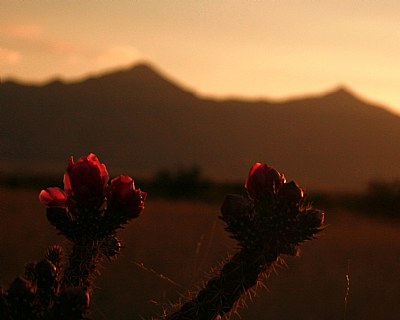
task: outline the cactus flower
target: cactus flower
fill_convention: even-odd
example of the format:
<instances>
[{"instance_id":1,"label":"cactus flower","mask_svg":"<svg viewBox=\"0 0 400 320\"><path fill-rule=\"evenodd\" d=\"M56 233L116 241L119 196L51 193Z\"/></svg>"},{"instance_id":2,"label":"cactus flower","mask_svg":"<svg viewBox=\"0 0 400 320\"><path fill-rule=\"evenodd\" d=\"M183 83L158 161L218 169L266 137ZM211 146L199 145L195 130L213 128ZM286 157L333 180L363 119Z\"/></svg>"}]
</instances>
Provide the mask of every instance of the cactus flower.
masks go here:
<instances>
[{"instance_id":1,"label":"cactus flower","mask_svg":"<svg viewBox=\"0 0 400 320\"><path fill-rule=\"evenodd\" d=\"M39 201L44 205L48 207L65 207L66 203L67 197L64 191L57 187L50 187L41 191L39 195Z\"/></svg>"},{"instance_id":2,"label":"cactus flower","mask_svg":"<svg viewBox=\"0 0 400 320\"><path fill-rule=\"evenodd\" d=\"M112 179L108 194L108 202L111 207L128 212L130 217L133 218L137 218L144 207L144 201L147 195L147 194L139 189L135 189L134 183L133 179L129 176L121 175L113 179Z\"/></svg>"},{"instance_id":3,"label":"cactus flower","mask_svg":"<svg viewBox=\"0 0 400 320\"><path fill-rule=\"evenodd\" d=\"M105 164L100 163L96 155L92 153L87 156L83 156L75 163L73 157L70 158L64 178L64 190L68 196L73 196L77 202L89 202L95 199L100 199L104 197L109 177Z\"/></svg>"},{"instance_id":4,"label":"cactus flower","mask_svg":"<svg viewBox=\"0 0 400 320\"><path fill-rule=\"evenodd\" d=\"M272 167L266 164L259 163L255 163L252 167L247 178L245 183L245 187L252 198L256 198L264 195L269 193L274 194L278 189L286 180L283 174L282 174Z\"/></svg>"},{"instance_id":5,"label":"cactus flower","mask_svg":"<svg viewBox=\"0 0 400 320\"><path fill-rule=\"evenodd\" d=\"M286 203L291 204L298 204L304 197L304 192L294 181L290 181L292 182L282 184L278 190L278 195L281 200Z\"/></svg>"}]
</instances>

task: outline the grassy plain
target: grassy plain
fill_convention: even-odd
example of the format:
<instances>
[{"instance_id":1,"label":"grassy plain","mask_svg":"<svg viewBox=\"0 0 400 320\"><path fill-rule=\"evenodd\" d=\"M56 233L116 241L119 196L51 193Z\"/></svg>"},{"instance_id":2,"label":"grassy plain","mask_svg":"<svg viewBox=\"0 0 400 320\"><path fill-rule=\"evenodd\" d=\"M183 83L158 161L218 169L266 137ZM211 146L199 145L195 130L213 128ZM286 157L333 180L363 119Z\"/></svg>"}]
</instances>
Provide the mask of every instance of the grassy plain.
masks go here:
<instances>
[{"instance_id":1,"label":"grassy plain","mask_svg":"<svg viewBox=\"0 0 400 320\"><path fill-rule=\"evenodd\" d=\"M264 319L290 320L295 319L319 320L324 319L358 319L391 320L400 319L400 223L370 218L344 210L335 209L327 212L326 221L328 226L318 239L303 245L301 257L286 258L287 266L281 268L266 281L267 289L260 289L256 296L241 313L243 320ZM195 202L152 199L150 194L142 216L119 233L125 247L117 261L105 262L92 301L92 320L110 319L121 320L148 319L171 302L175 302L206 279L211 269L226 258L227 253L235 251L235 244L223 230L223 223L218 219L219 205ZM20 190L0 189L0 284L7 286L23 269L25 262L40 259L48 245L56 243L68 247L68 243L46 221L44 208L37 201L37 192ZM348 287L349 293L346 306L344 301ZM350 280L347 287L346 274Z\"/></svg>"}]
</instances>

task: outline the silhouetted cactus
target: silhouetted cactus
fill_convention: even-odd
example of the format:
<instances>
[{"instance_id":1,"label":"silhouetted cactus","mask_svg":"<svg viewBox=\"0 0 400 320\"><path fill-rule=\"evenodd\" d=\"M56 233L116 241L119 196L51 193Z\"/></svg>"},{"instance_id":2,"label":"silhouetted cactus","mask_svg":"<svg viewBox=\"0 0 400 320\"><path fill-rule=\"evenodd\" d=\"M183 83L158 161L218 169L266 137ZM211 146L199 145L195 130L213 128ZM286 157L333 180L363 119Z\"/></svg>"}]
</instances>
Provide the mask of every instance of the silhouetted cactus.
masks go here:
<instances>
[{"instance_id":1,"label":"silhouetted cactus","mask_svg":"<svg viewBox=\"0 0 400 320\"><path fill-rule=\"evenodd\" d=\"M0 291L0 319L41 319L45 320L66 319L70 320L84 319L89 308L90 296L93 289L93 280L98 271L98 267L104 257L110 259L118 254L122 244L116 237L116 231L132 219L138 217L143 208L146 193L134 187L133 179L127 176L120 176L114 179L108 184L109 177L105 165L100 163L94 153L75 161L71 157L64 178L64 190L53 187L42 190L39 195L39 201L47 207L47 218L52 225L71 242L72 248L67 257L69 262L63 267L63 249L58 246L50 247L42 260L26 264L24 275L16 278L6 292Z\"/></svg>"},{"instance_id":2,"label":"silhouetted cactus","mask_svg":"<svg viewBox=\"0 0 400 320\"><path fill-rule=\"evenodd\" d=\"M296 255L299 244L307 240L311 240L321 229L324 221L324 213L313 208L305 202L303 190L294 182L287 183L284 175L267 165L256 163L251 169L245 184L249 196L231 195L227 196L221 208L221 218L226 224L226 229L239 244L240 249L222 268L219 274L208 281L203 289L191 300L183 304L180 310L162 317L167 320L194 319L211 320L232 312L249 291L271 271L274 265L283 254Z\"/></svg>"},{"instance_id":3,"label":"silhouetted cactus","mask_svg":"<svg viewBox=\"0 0 400 320\"><path fill-rule=\"evenodd\" d=\"M144 207L146 193L135 188L133 179L128 176L119 176L108 183L109 177L105 165L100 163L94 153L81 158L76 162L71 158L64 176L64 190L52 187L42 190L39 195L39 199L47 208L47 220L72 243L72 249L67 255L67 262L64 267L63 250L60 246L53 246L48 249L43 259L26 265L24 275L16 278L6 291L0 288L0 319L11 320L22 319L45 320L66 319L70 320L85 319L89 308L94 279L98 271L98 266L104 258L111 259L117 256L121 248L121 243L116 236L116 231L131 220L138 217ZM226 224L226 229L239 244L239 250L222 267L218 275L210 279L202 289L191 300L184 303L178 311L172 311L158 318L170 320L187 319L212 320L231 313L245 296L251 292L273 268L282 255L295 255L301 242L313 239L322 227L325 213L310 206L305 200L303 190L294 182L287 183L284 175L267 165L256 163L251 169L245 185L248 192L247 196L227 195L221 207L221 218Z\"/></svg>"}]
</instances>

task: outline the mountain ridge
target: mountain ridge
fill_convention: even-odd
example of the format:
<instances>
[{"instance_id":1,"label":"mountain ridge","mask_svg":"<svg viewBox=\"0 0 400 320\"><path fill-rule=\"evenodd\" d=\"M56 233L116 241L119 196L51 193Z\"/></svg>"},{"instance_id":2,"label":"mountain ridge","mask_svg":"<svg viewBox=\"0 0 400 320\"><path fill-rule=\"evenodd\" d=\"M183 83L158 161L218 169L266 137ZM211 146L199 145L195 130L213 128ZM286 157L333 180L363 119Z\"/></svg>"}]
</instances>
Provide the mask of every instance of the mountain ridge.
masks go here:
<instances>
[{"instance_id":1,"label":"mountain ridge","mask_svg":"<svg viewBox=\"0 0 400 320\"><path fill-rule=\"evenodd\" d=\"M175 80L172 80L155 66L148 62L139 62L128 67L95 74L91 74L71 80L66 80L62 78L51 78L42 82L32 82L9 78L4 79L1 85L14 85L37 88L57 86L63 86L76 85L98 81L105 81L117 78L134 79L138 77L145 79L149 79L165 83L185 92L189 92L204 100L231 101L236 101L254 103L285 103L294 100L301 100L317 97L335 95L360 100L355 93L348 87L344 85L339 85L324 91L317 93L304 94L300 96L296 95L278 99L272 99L267 97L251 98L235 97L229 96L218 98L208 95L198 94L193 90L189 89L184 85Z\"/></svg>"},{"instance_id":2,"label":"mountain ridge","mask_svg":"<svg viewBox=\"0 0 400 320\"><path fill-rule=\"evenodd\" d=\"M162 168L172 168L178 165L199 165L207 176L221 180L243 180L253 162L268 162L312 189L353 190L363 188L370 179L400 179L400 151L395 147L400 138L400 118L379 106L371 104L356 95L348 88L341 86L321 94L278 102L271 100L246 101L228 99L224 100L202 97L172 81L145 63L138 66L87 78L74 83L49 82L41 86L20 85L14 82L3 82L0 87L1 122L0 131L0 165L24 170L24 162L29 162L28 170L49 170L53 167L64 170L64 161L72 154L77 156L91 152L97 153L101 159L115 167L138 175L148 176Z\"/></svg>"}]
</instances>

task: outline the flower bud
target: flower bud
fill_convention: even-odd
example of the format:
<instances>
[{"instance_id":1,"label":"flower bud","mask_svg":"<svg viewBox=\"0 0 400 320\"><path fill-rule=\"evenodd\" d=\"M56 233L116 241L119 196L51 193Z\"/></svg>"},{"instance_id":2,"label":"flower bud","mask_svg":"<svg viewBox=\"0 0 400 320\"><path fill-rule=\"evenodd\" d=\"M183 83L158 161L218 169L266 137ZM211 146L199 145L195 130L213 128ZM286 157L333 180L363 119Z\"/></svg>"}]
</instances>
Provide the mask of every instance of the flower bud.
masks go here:
<instances>
[{"instance_id":1,"label":"flower bud","mask_svg":"<svg viewBox=\"0 0 400 320\"><path fill-rule=\"evenodd\" d=\"M24 303L32 301L34 297L35 288L34 287L30 281L25 279L22 277L17 277L11 284L8 290L8 298L14 302L22 302Z\"/></svg>"},{"instance_id":2,"label":"flower bud","mask_svg":"<svg viewBox=\"0 0 400 320\"><path fill-rule=\"evenodd\" d=\"M62 263L62 259L64 254L62 247L58 245L51 245L47 250L45 257L47 259L52 263L58 268L60 268Z\"/></svg>"},{"instance_id":3,"label":"flower bud","mask_svg":"<svg viewBox=\"0 0 400 320\"><path fill-rule=\"evenodd\" d=\"M322 226L324 224L325 220L325 214L324 212L320 210L316 210L314 214L314 217L316 222L318 226Z\"/></svg>"},{"instance_id":4,"label":"flower bud","mask_svg":"<svg viewBox=\"0 0 400 320\"><path fill-rule=\"evenodd\" d=\"M286 203L295 205L299 203L303 198L304 197L304 193L302 189L293 181L290 181L292 182L282 184L278 190L278 195L281 200Z\"/></svg>"},{"instance_id":5,"label":"flower bud","mask_svg":"<svg viewBox=\"0 0 400 320\"><path fill-rule=\"evenodd\" d=\"M96 155L92 153L87 156L83 156L76 163L71 156L64 178L64 189L68 196L73 196L77 202L84 203L91 203L92 201L102 199L104 196L109 177L105 164L100 163Z\"/></svg>"},{"instance_id":6,"label":"flower bud","mask_svg":"<svg viewBox=\"0 0 400 320\"><path fill-rule=\"evenodd\" d=\"M130 177L125 175L121 175L121 176L114 178L111 183L108 195L108 200L109 206L115 209L121 210L127 213L129 218L137 218L144 207L144 200L146 199L147 193L135 188L133 179Z\"/></svg>"},{"instance_id":7,"label":"flower bud","mask_svg":"<svg viewBox=\"0 0 400 320\"><path fill-rule=\"evenodd\" d=\"M120 240L118 240L115 236L111 236L106 239L105 239L100 248L102 253L107 257L109 258L113 258L117 256L120 252L122 247L122 244Z\"/></svg>"},{"instance_id":8,"label":"flower bud","mask_svg":"<svg viewBox=\"0 0 400 320\"><path fill-rule=\"evenodd\" d=\"M248 202L242 196L235 194L230 194L225 197L225 198L223 203L221 207L221 211L223 219L228 219L233 218L237 219L244 216L248 215L249 209Z\"/></svg>"},{"instance_id":9,"label":"flower bud","mask_svg":"<svg viewBox=\"0 0 400 320\"><path fill-rule=\"evenodd\" d=\"M253 198L259 197L269 193L274 194L282 184L286 181L284 175L280 173L272 167L266 164L259 163L255 163L252 167L247 178L245 183L245 187L248 191L249 195Z\"/></svg>"},{"instance_id":10,"label":"flower bud","mask_svg":"<svg viewBox=\"0 0 400 320\"><path fill-rule=\"evenodd\" d=\"M73 229L74 225L70 215L69 214L66 208L52 207L46 209L48 210L46 215L49 222L60 231L66 235L67 236L71 235L71 231L73 234Z\"/></svg>"},{"instance_id":11,"label":"flower bud","mask_svg":"<svg viewBox=\"0 0 400 320\"><path fill-rule=\"evenodd\" d=\"M36 265L38 263L34 262L28 262L25 266L24 274L23 277L27 280L32 282L35 281L36 277L36 271L35 273Z\"/></svg>"},{"instance_id":12,"label":"flower bud","mask_svg":"<svg viewBox=\"0 0 400 320\"><path fill-rule=\"evenodd\" d=\"M325 216L324 212L320 210L316 209L312 209L306 213L309 226L317 228L322 226L324 224Z\"/></svg>"},{"instance_id":13,"label":"flower bud","mask_svg":"<svg viewBox=\"0 0 400 320\"><path fill-rule=\"evenodd\" d=\"M55 187L50 187L41 191L39 195L39 201L44 205L48 207L65 207L67 198L65 192L59 188Z\"/></svg>"},{"instance_id":14,"label":"flower bud","mask_svg":"<svg viewBox=\"0 0 400 320\"><path fill-rule=\"evenodd\" d=\"M43 259L37 263L35 267L35 271L37 283L38 288L49 288L53 286L56 280L56 271L57 271L56 267L52 262L47 259Z\"/></svg>"},{"instance_id":15,"label":"flower bud","mask_svg":"<svg viewBox=\"0 0 400 320\"><path fill-rule=\"evenodd\" d=\"M113 201L120 201L125 198L130 196L129 195L130 191L135 189L134 183L133 179L129 176L125 175L120 175L120 176L113 179L112 179L109 192L109 198Z\"/></svg>"}]
</instances>

